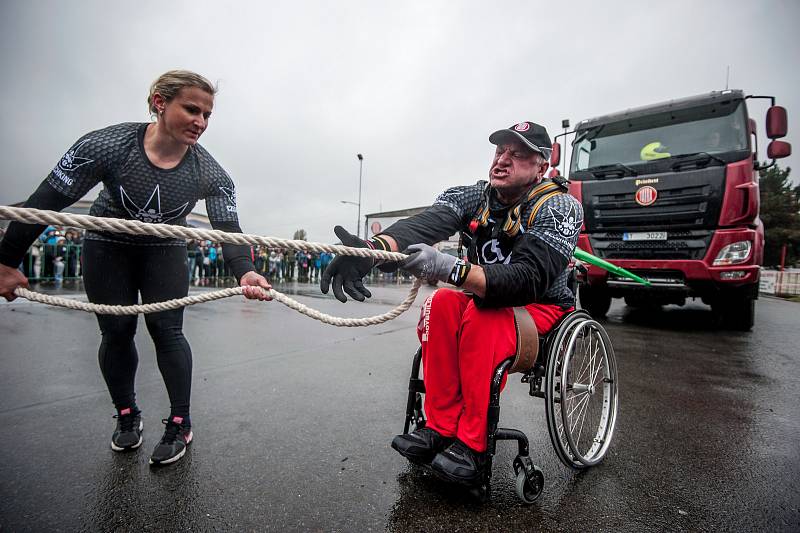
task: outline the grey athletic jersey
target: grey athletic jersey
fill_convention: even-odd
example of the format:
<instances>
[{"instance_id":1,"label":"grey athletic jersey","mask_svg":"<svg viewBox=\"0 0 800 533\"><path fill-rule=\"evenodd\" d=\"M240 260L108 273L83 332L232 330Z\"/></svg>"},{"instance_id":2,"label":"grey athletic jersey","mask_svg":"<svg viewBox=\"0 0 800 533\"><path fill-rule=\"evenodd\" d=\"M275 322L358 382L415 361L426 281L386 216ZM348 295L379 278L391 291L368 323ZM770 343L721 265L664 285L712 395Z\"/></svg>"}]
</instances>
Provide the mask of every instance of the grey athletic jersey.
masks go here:
<instances>
[{"instance_id":1,"label":"grey athletic jersey","mask_svg":"<svg viewBox=\"0 0 800 533\"><path fill-rule=\"evenodd\" d=\"M138 220L143 222L186 225L186 217L200 199L205 199L208 216L212 223L238 222L234 184L226 172L200 144L190 146L182 161L172 169L161 169L152 164L145 154L143 140L148 123L122 123L88 133L79 139L58 162L46 179L52 187L64 195L77 200L102 180L104 187L90 210L90 215ZM146 236L88 232L86 238L145 244L186 244L183 240L168 239Z\"/></svg>"}]
</instances>

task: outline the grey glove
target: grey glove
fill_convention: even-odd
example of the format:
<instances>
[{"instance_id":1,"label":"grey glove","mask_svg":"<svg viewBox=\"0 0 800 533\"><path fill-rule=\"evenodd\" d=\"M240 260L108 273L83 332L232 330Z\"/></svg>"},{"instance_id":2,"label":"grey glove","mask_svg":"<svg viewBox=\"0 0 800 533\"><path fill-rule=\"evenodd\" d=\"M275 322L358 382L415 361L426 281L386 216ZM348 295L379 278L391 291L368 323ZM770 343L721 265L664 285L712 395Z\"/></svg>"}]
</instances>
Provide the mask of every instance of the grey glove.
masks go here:
<instances>
[{"instance_id":1,"label":"grey glove","mask_svg":"<svg viewBox=\"0 0 800 533\"><path fill-rule=\"evenodd\" d=\"M450 282L450 275L459 259L455 257L441 252L433 247L426 244L415 244L410 246L403 252L410 256L399 263L399 267L418 277L422 278L429 282L439 281L446 282Z\"/></svg>"}]
</instances>

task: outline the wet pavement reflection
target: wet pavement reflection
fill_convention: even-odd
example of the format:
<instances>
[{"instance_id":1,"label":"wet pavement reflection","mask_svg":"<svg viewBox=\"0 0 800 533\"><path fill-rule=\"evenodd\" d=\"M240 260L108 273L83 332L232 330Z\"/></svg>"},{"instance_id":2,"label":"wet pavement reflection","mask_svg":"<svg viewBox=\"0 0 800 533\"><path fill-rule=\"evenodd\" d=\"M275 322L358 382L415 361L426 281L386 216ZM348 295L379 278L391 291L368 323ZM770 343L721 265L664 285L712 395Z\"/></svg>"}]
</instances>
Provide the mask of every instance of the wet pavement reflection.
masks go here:
<instances>
[{"instance_id":1,"label":"wet pavement reflection","mask_svg":"<svg viewBox=\"0 0 800 533\"><path fill-rule=\"evenodd\" d=\"M392 437L401 430L419 305L433 289L425 286L413 309L394 321L371 328L332 328L278 305L227 300L187 309L185 330L194 352L193 415L196 438L184 459L170 467L152 469L147 458L160 437L168 403L150 340L141 326L137 341L141 360L136 388L145 423L145 442L138 451L116 455L108 445L114 425L112 408L95 360L99 335L92 315L22 302L0 306L0 530L173 531L622 531L797 531L800 524L800 414L800 304L769 298L758 300L756 327L749 334L722 330L707 307L697 304L646 311L616 302L604 323L614 343L620 375L620 408L614 442L603 464L580 473L569 470L558 461L547 434L543 400L527 396L528 387L511 378L501 404L501 426L521 429L528 435L533 460L545 473L545 489L538 502L526 507L515 497L512 464L517 446L503 441L494 460L491 502L481 505L466 493L409 464L388 447ZM372 303L343 305L319 294L315 286L297 284L279 289L326 313L354 317L378 314L401 301L410 286L377 286Z\"/></svg>"}]
</instances>

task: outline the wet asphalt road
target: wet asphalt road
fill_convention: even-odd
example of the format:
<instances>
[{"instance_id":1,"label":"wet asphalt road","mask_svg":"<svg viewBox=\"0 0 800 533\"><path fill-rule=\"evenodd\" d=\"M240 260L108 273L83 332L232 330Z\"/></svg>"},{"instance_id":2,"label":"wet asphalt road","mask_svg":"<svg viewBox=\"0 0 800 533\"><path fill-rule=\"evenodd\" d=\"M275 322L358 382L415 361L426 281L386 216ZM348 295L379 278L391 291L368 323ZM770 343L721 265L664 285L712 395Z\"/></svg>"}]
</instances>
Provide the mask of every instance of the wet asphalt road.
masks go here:
<instances>
[{"instance_id":1,"label":"wet asphalt road","mask_svg":"<svg viewBox=\"0 0 800 533\"><path fill-rule=\"evenodd\" d=\"M24 302L0 306L0 530L13 531L453 531L800 531L800 304L765 297L758 302L756 326L751 334L718 330L707 307L698 304L656 312L634 310L616 302L605 324L615 345L620 377L620 410L614 442L604 463L580 474L558 463L547 434L543 401L527 396L527 385L511 380L502 401L501 426L523 429L531 441L532 457L545 473L545 493L532 507L522 506L514 495L511 462L517 450L510 442L500 443L495 461L492 502L482 506L410 466L388 446L391 437L402 429L408 373L416 345L416 309L385 325L354 329L325 326L279 305L227 300L188 308L185 330L194 352L193 419L195 439L183 461L169 468L151 469L146 462L160 435L168 404L151 343L140 319L138 397L145 419L145 443L138 452L118 455L109 449L113 410L95 359L100 336L93 315ZM372 303L344 305L300 286L300 302L341 317L379 314L402 299L408 286L376 288Z\"/></svg>"}]
</instances>

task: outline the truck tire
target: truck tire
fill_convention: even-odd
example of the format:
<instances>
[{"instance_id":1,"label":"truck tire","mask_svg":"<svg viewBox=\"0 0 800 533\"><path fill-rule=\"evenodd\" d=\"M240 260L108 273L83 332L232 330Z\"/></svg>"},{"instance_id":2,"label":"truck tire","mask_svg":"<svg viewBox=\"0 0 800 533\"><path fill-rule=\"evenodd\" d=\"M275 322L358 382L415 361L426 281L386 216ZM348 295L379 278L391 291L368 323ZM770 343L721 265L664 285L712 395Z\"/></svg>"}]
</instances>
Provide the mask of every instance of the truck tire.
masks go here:
<instances>
[{"instance_id":1,"label":"truck tire","mask_svg":"<svg viewBox=\"0 0 800 533\"><path fill-rule=\"evenodd\" d=\"M720 308L720 312L724 326L730 329L740 331L750 331L754 325L755 307L755 299L749 296L736 299L728 299L724 302L724 306Z\"/></svg>"},{"instance_id":2,"label":"truck tire","mask_svg":"<svg viewBox=\"0 0 800 533\"><path fill-rule=\"evenodd\" d=\"M606 288L595 287L591 287L587 285L580 285L579 292L580 307L588 312L594 318L600 318L606 316L611 304L612 297Z\"/></svg>"}]
</instances>

